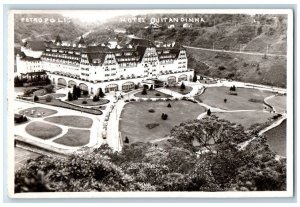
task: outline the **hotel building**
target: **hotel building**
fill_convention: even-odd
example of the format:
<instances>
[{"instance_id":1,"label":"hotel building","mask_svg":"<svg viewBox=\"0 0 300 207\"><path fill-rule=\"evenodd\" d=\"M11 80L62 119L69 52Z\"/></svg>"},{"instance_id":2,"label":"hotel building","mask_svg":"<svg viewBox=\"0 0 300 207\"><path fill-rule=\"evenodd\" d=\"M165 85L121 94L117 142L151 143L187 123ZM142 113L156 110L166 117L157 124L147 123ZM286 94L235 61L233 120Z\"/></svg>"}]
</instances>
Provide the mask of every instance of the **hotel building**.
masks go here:
<instances>
[{"instance_id":1,"label":"hotel building","mask_svg":"<svg viewBox=\"0 0 300 207\"><path fill-rule=\"evenodd\" d=\"M17 56L17 75L40 71L46 71L52 83L71 87L76 84L83 90L87 90L92 94L97 93L100 88L105 92L120 90L124 91L133 89L135 85L141 85L149 83L152 80L158 80L163 81L169 84L173 84L177 82L191 79L193 75L193 71L187 68L187 56L184 48L173 43L163 44L155 44L149 40L141 39L132 39L127 44L120 46L116 39L110 39L107 44L92 45L87 45L82 37L79 41L73 44L67 42L63 42L58 35L54 42L28 41L21 47L21 51Z\"/></svg>"}]
</instances>

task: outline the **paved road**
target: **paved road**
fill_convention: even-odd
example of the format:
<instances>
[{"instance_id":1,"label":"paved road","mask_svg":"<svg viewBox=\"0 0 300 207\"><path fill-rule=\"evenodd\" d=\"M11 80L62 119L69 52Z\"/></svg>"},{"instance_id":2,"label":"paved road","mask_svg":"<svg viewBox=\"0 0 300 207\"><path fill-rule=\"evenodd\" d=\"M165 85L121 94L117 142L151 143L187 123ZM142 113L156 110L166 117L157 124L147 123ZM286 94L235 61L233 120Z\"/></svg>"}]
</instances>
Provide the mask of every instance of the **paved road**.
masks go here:
<instances>
[{"instance_id":1,"label":"paved road","mask_svg":"<svg viewBox=\"0 0 300 207\"><path fill-rule=\"evenodd\" d=\"M265 54L266 53L252 52L246 52L240 51L224 50L211 49L205 48L195 47L183 45L183 47L192 49L201 50L217 52L231 53L236 54L240 54L253 55L264 56ZM267 56L280 57L286 57L286 55L278 54L272 54L268 53Z\"/></svg>"}]
</instances>

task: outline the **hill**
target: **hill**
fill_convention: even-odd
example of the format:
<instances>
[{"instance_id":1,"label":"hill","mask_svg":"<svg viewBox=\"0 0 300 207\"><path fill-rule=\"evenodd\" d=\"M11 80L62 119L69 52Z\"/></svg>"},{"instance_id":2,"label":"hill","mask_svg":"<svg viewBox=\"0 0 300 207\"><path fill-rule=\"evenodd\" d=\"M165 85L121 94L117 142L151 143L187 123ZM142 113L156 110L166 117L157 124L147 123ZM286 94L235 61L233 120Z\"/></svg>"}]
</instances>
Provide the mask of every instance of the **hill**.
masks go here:
<instances>
[{"instance_id":1,"label":"hill","mask_svg":"<svg viewBox=\"0 0 300 207\"><path fill-rule=\"evenodd\" d=\"M20 44L23 39L40 40L49 40L54 39L59 34L63 40L73 40L81 35L87 31L87 29L74 21L66 22L57 22L58 19L62 20L65 18L59 14L15 14L14 36L15 44ZM27 22L22 20L22 18L38 18L44 21L40 23L32 21ZM50 21L45 21L46 18L51 19L57 20L53 23L48 22Z\"/></svg>"}]
</instances>

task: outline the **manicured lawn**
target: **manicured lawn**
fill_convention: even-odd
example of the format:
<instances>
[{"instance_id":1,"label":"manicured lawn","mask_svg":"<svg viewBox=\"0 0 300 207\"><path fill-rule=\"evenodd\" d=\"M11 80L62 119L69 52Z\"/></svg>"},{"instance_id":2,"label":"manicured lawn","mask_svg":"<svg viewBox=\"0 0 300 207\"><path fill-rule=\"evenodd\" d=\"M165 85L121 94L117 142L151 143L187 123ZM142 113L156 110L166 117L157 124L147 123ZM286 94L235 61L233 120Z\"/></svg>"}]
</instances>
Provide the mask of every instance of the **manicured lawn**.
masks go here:
<instances>
[{"instance_id":1,"label":"manicured lawn","mask_svg":"<svg viewBox=\"0 0 300 207\"><path fill-rule=\"evenodd\" d=\"M271 118L275 115L270 113L257 111L249 112L237 112L219 113L212 113L221 119L224 119L230 121L230 122L240 124L245 127L246 130L252 126L250 125L257 124L255 123L260 124L267 122L269 118Z\"/></svg>"},{"instance_id":2,"label":"manicured lawn","mask_svg":"<svg viewBox=\"0 0 300 207\"><path fill-rule=\"evenodd\" d=\"M58 138L54 140L54 142L60 144L68 146L72 146L76 147L79 146L83 146L89 143L90 135L90 130L73 129L69 129L67 133L61 137Z\"/></svg>"},{"instance_id":3,"label":"manicured lawn","mask_svg":"<svg viewBox=\"0 0 300 207\"><path fill-rule=\"evenodd\" d=\"M32 118L42 117L46 117L50 115L56 114L58 112L55 110L49 109L41 107L31 107L33 108L28 108L20 111L19 114L25 115Z\"/></svg>"},{"instance_id":4,"label":"manicured lawn","mask_svg":"<svg viewBox=\"0 0 300 207\"><path fill-rule=\"evenodd\" d=\"M142 92L139 92L135 94L133 95L140 98L169 98L173 96L154 90L147 90L147 94L146 95L142 95ZM155 95L158 94L160 95Z\"/></svg>"},{"instance_id":5,"label":"manicured lawn","mask_svg":"<svg viewBox=\"0 0 300 207\"><path fill-rule=\"evenodd\" d=\"M286 121L283 121L280 125L270 130L265 133L266 136L269 144L272 150L276 152L279 155L287 157L286 156L286 138L287 140L286 131ZM293 137L288 137L291 138Z\"/></svg>"},{"instance_id":6,"label":"manicured lawn","mask_svg":"<svg viewBox=\"0 0 300 207\"><path fill-rule=\"evenodd\" d=\"M89 118L81 116L52 116L54 117L50 117L43 119L46 121L54 123L59 124L66 126L82 128L89 128L92 126L93 122L93 120Z\"/></svg>"},{"instance_id":7,"label":"manicured lawn","mask_svg":"<svg viewBox=\"0 0 300 207\"><path fill-rule=\"evenodd\" d=\"M28 124L25 129L27 133L35 137L43 139L49 139L54 137L58 135L62 132L62 130L61 128L54 125L45 123L43 122L36 121Z\"/></svg>"},{"instance_id":8,"label":"manicured lawn","mask_svg":"<svg viewBox=\"0 0 300 207\"><path fill-rule=\"evenodd\" d=\"M230 95L228 87L208 87L210 88L206 88L205 92L201 95L200 96L196 96L195 98L202 101L203 103L213 107L219 108L227 110L263 110L264 108L263 102L264 98L265 98L272 95L273 93L272 92L255 89L243 88L237 88L235 92L238 94L236 95ZM225 104L224 99L228 99L226 103Z\"/></svg>"},{"instance_id":9,"label":"manicured lawn","mask_svg":"<svg viewBox=\"0 0 300 207\"><path fill-rule=\"evenodd\" d=\"M51 102L47 102L44 100L39 100L38 103L40 103L48 105L60 107L74 110L78 111L92 114L97 115L102 115L102 111L97 109L84 108L79 106L75 106L65 102L60 101L62 100L57 99L53 99Z\"/></svg>"},{"instance_id":10,"label":"manicured lawn","mask_svg":"<svg viewBox=\"0 0 300 207\"><path fill-rule=\"evenodd\" d=\"M61 98L67 96L65 94L59 93L51 93L53 94L48 94L53 97L53 99L57 98ZM45 96L41 97L38 98L40 99L44 99L47 97Z\"/></svg>"},{"instance_id":11,"label":"manicured lawn","mask_svg":"<svg viewBox=\"0 0 300 207\"><path fill-rule=\"evenodd\" d=\"M179 87L181 86L171 86L166 89L168 89L174 91L183 95L185 95L191 92L192 91L192 87L188 86L185 86L185 89L183 90Z\"/></svg>"},{"instance_id":12,"label":"manicured lawn","mask_svg":"<svg viewBox=\"0 0 300 207\"><path fill-rule=\"evenodd\" d=\"M281 95L279 96L275 96L267 100L266 102L272 106L276 111L278 113L283 113L287 110L286 107L286 97L285 95Z\"/></svg>"},{"instance_id":13,"label":"manicured lawn","mask_svg":"<svg viewBox=\"0 0 300 207\"><path fill-rule=\"evenodd\" d=\"M105 99L100 99L99 101L93 102L93 100L91 99L86 98L85 100L85 98L83 99L82 98L75 100L71 101L67 101L69 102L77 105L84 106L96 106L103 105L109 103L109 100ZM87 101L87 104L84 104L82 103L84 100Z\"/></svg>"},{"instance_id":14,"label":"manicured lawn","mask_svg":"<svg viewBox=\"0 0 300 207\"><path fill-rule=\"evenodd\" d=\"M123 139L124 139L126 135L129 139L129 143L140 142L147 142L159 138L161 138L169 134L171 129L177 125L188 120L192 120L197 118L197 116L206 110L198 104L187 101L172 101L170 102L162 101L160 102L134 102L126 104L122 112L121 116L120 125L120 129ZM154 128L150 129L145 126L152 123L158 123L159 125ZM168 114L168 120L162 120L161 117L162 113ZM149 113L148 110L153 109L156 111L153 113ZM168 103L170 103L172 107L170 108L167 107Z\"/></svg>"}]
</instances>

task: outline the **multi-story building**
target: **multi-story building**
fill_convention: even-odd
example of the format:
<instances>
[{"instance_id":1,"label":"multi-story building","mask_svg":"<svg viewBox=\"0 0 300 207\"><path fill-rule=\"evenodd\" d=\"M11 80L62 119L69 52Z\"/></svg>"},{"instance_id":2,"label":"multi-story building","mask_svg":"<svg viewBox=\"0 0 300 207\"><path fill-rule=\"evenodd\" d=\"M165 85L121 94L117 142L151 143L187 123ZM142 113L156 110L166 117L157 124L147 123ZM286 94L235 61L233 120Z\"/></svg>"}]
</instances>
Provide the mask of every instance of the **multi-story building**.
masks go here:
<instances>
[{"instance_id":1,"label":"multi-story building","mask_svg":"<svg viewBox=\"0 0 300 207\"><path fill-rule=\"evenodd\" d=\"M175 44L156 45L149 40L141 39L133 39L128 43L122 46L116 44L116 39L112 39L106 44L102 44L90 46L86 44L82 37L76 44L67 43L63 43L59 35L54 42L37 42L38 46L33 42L25 43L23 48L21 48L21 54L17 56L17 73L34 72L43 70L46 71L51 81L55 84L59 84L68 86L79 85L82 90L87 90L91 93L97 93L99 88L106 92L118 90L128 90L134 88L135 85L140 85L147 80L152 79L158 79L166 82L170 84L180 81L191 79L193 75L193 71L187 69L187 58L185 49Z\"/></svg>"}]
</instances>

